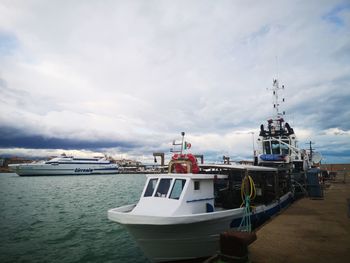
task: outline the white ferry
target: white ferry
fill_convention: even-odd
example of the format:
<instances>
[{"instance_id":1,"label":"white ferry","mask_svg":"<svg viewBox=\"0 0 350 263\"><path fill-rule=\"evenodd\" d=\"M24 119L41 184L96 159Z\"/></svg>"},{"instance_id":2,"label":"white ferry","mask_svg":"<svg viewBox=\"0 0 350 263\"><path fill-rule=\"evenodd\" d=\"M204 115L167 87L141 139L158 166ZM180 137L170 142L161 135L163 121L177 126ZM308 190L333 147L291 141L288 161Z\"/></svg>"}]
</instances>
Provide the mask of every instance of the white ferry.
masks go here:
<instances>
[{"instance_id":1,"label":"white ferry","mask_svg":"<svg viewBox=\"0 0 350 263\"><path fill-rule=\"evenodd\" d=\"M111 174L118 173L118 165L113 163L105 158L100 158L96 157L92 158L77 158L70 156L63 155L59 157L56 157L48 161L44 161L28 163L14 164L10 164L9 167L11 170L21 176L28 176L51 175L79 175L102 174Z\"/></svg>"}]
</instances>

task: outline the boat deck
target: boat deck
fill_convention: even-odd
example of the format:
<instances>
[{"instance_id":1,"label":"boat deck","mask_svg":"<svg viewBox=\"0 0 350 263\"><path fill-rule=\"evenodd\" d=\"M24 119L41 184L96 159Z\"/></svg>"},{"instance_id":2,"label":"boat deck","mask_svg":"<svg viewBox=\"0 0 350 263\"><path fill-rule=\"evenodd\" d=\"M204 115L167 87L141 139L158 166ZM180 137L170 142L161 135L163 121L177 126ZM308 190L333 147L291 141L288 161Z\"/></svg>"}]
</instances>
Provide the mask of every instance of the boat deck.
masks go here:
<instances>
[{"instance_id":1,"label":"boat deck","mask_svg":"<svg viewBox=\"0 0 350 263\"><path fill-rule=\"evenodd\" d=\"M278 216L274 218L257 231L257 239L249 248L251 261L256 263L269 262L348 262L350 255L350 177L349 173L346 178L346 184L343 183L344 177L341 177L331 182L329 187L326 188L324 195L324 200L314 200L306 198L297 201L290 207Z\"/></svg>"}]
</instances>

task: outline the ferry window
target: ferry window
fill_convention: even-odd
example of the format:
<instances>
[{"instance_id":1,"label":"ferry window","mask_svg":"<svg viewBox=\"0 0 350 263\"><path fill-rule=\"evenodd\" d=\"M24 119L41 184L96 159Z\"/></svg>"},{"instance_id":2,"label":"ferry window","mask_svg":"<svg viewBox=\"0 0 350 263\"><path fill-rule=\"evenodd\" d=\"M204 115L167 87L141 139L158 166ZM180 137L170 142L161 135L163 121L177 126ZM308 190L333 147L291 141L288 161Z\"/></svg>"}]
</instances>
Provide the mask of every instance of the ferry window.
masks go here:
<instances>
[{"instance_id":1,"label":"ferry window","mask_svg":"<svg viewBox=\"0 0 350 263\"><path fill-rule=\"evenodd\" d=\"M200 182L198 181L194 181L194 190L199 190L200 188Z\"/></svg>"},{"instance_id":2,"label":"ferry window","mask_svg":"<svg viewBox=\"0 0 350 263\"><path fill-rule=\"evenodd\" d=\"M170 186L171 182L172 179L161 179L159 183L158 187L156 191L156 195L154 196L159 197L166 197L167 194Z\"/></svg>"},{"instance_id":3,"label":"ferry window","mask_svg":"<svg viewBox=\"0 0 350 263\"><path fill-rule=\"evenodd\" d=\"M186 182L186 180L184 179L176 179L174 184L170 195L169 198L174 199L179 199L183 189Z\"/></svg>"},{"instance_id":4,"label":"ferry window","mask_svg":"<svg viewBox=\"0 0 350 263\"><path fill-rule=\"evenodd\" d=\"M157 183L158 179L150 179L145 192L144 197L148 197L153 195L154 190Z\"/></svg>"},{"instance_id":5,"label":"ferry window","mask_svg":"<svg viewBox=\"0 0 350 263\"><path fill-rule=\"evenodd\" d=\"M271 142L268 141L264 142L265 154L271 154L270 143Z\"/></svg>"}]
</instances>

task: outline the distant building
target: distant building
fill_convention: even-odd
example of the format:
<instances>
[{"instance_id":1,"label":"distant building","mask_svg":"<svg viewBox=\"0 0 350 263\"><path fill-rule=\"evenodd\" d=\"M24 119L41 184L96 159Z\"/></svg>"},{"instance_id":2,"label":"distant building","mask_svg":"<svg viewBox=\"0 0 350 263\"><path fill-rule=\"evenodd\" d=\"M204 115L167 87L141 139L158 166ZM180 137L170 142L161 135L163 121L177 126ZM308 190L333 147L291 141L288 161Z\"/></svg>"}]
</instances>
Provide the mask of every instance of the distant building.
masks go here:
<instances>
[{"instance_id":1,"label":"distant building","mask_svg":"<svg viewBox=\"0 0 350 263\"><path fill-rule=\"evenodd\" d=\"M5 164L7 166L9 164L26 163L29 163L33 161L33 160L26 159L18 157L14 157L6 159Z\"/></svg>"},{"instance_id":2,"label":"distant building","mask_svg":"<svg viewBox=\"0 0 350 263\"><path fill-rule=\"evenodd\" d=\"M17 157L12 157L10 158L0 158L0 172L10 172L10 169L8 167L9 164L28 163L29 163L33 161L33 160L26 159Z\"/></svg>"},{"instance_id":3,"label":"distant building","mask_svg":"<svg viewBox=\"0 0 350 263\"><path fill-rule=\"evenodd\" d=\"M125 159L120 159L122 160L115 160L115 164L116 162L119 166L126 167L137 167L142 166L142 163L138 161Z\"/></svg>"}]
</instances>

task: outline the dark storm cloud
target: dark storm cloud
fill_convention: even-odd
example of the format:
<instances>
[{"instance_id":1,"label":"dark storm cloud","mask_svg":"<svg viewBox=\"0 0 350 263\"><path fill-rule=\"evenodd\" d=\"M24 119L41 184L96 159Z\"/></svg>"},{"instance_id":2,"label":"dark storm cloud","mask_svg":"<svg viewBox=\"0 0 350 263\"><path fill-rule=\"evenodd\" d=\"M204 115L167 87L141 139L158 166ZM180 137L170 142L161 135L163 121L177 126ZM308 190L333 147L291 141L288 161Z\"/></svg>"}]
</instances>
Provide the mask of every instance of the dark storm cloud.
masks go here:
<instances>
[{"instance_id":1,"label":"dark storm cloud","mask_svg":"<svg viewBox=\"0 0 350 263\"><path fill-rule=\"evenodd\" d=\"M323 86L320 84L315 84L315 92L308 97L302 97L302 94L298 98L298 102L293 105L288 111L293 113L297 118L302 126L308 125L310 127L314 127L320 130L324 130L332 128L338 128L342 130L350 130L350 109L349 105L350 99L350 91L349 93L350 80L349 76L348 77L340 78L332 82L323 84L327 86L326 92L315 93Z\"/></svg>"},{"instance_id":2,"label":"dark storm cloud","mask_svg":"<svg viewBox=\"0 0 350 263\"><path fill-rule=\"evenodd\" d=\"M306 103L296 107L293 111L295 116L297 116L298 122L304 126L307 125L317 128L320 130L324 130L336 127L343 130L350 130L350 110L348 104L350 100L350 95L348 95L343 97L331 96L328 98L316 98Z\"/></svg>"},{"instance_id":3,"label":"dark storm cloud","mask_svg":"<svg viewBox=\"0 0 350 263\"><path fill-rule=\"evenodd\" d=\"M96 141L92 140L86 141L88 140L67 139L50 137L50 138L41 135L35 134L26 134L22 131L13 128L0 126L0 147L7 148L20 148L43 149L55 149L78 150L99 150L105 148L117 148L123 150L129 150L139 146L133 142L119 141L112 141L102 140Z\"/></svg>"}]
</instances>

